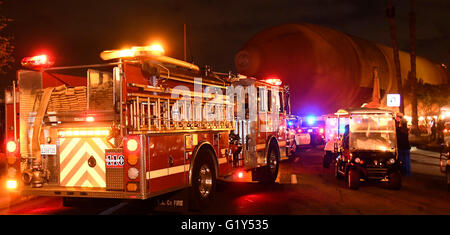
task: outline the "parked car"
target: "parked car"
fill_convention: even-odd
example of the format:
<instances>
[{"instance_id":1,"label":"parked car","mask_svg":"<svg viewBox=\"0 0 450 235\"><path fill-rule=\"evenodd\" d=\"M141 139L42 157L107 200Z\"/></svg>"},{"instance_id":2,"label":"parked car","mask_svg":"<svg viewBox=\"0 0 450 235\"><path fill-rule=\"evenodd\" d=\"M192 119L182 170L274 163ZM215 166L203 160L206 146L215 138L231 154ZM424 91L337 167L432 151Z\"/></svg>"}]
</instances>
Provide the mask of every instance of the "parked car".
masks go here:
<instances>
[{"instance_id":1,"label":"parked car","mask_svg":"<svg viewBox=\"0 0 450 235\"><path fill-rule=\"evenodd\" d=\"M316 117L310 116L302 118L302 120L301 126L299 131L299 133L308 134L310 137L310 143L311 147L314 147L318 145L322 145L325 144L325 121L321 120L317 120Z\"/></svg>"}]
</instances>

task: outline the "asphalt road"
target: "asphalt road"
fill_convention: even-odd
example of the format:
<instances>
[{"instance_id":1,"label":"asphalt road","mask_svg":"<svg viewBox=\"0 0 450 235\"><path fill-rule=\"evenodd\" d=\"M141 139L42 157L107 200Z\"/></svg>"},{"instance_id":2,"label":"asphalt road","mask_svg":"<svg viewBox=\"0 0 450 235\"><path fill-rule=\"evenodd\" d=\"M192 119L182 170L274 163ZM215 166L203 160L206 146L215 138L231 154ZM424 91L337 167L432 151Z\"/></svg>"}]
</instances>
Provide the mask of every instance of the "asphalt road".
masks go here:
<instances>
[{"instance_id":1,"label":"asphalt road","mask_svg":"<svg viewBox=\"0 0 450 235\"><path fill-rule=\"evenodd\" d=\"M324 150L314 149L299 153L295 158L283 161L280 165L279 175L275 184L263 184L251 182L248 175L244 178L244 182L233 182L221 181L218 185L218 193L212 206L203 212L154 212L153 207L153 201L117 201L111 202L97 201L83 208L72 208L62 207L61 198L45 197L40 197L0 210L0 214L119 214L134 215L163 214L257 214L261 215L265 214L324 215L333 215L350 214L354 215L367 214L393 214L397 215L410 214L450 214L450 193L447 189L443 174L439 170L439 155L435 153L413 149L411 154L413 176L403 177L403 187L399 190L389 190L379 183L364 182L358 190L351 190L347 188L344 180L336 179L332 168L326 169L322 167L321 156Z\"/></svg>"}]
</instances>

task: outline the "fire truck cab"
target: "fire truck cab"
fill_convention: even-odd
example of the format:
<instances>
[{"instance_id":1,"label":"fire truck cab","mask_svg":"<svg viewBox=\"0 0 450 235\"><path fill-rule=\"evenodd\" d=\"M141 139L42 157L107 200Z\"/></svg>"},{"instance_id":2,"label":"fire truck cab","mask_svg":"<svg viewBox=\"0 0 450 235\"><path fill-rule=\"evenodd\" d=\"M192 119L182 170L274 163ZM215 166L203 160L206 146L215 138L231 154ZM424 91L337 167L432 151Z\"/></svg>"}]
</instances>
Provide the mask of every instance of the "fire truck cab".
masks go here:
<instances>
[{"instance_id":1,"label":"fire truck cab","mask_svg":"<svg viewBox=\"0 0 450 235\"><path fill-rule=\"evenodd\" d=\"M130 49L105 51L100 54L103 60L113 61L103 64L57 67L47 67L48 57L33 57L24 59L21 64L32 68L19 70L12 89L13 107L7 110L7 119L16 121L7 123L8 188L21 194L64 197L63 202L75 198L145 199L188 188L191 208L202 208L208 205L213 197L217 179L241 171L252 171L252 180L274 182L277 176L280 158L289 153L286 143L286 117L289 113L289 94L287 86L281 88L279 81L267 81L225 73L217 73L206 67L201 69L196 65L165 56L149 47L134 47Z\"/></svg>"}]
</instances>

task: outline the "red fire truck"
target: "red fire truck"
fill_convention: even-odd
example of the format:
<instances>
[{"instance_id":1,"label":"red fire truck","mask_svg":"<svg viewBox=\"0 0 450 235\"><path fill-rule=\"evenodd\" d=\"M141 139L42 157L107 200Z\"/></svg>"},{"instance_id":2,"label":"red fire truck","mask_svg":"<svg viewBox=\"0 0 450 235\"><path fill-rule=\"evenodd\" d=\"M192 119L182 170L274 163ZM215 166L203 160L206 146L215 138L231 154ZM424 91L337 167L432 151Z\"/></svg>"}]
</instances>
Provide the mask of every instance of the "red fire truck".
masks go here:
<instances>
[{"instance_id":1,"label":"red fire truck","mask_svg":"<svg viewBox=\"0 0 450 235\"><path fill-rule=\"evenodd\" d=\"M12 100L6 110L8 181L9 190L28 195L61 196L65 205L77 198L145 199L185 189L188 193L190 207L201 209L212 200L216 184L216 179L232 175L240 171L250 172L254 181L274 182L277 177L280 159L292 152L286 144L286 117L289 113L289 93L287 85L282 87L279 80L261 80L229 73L216 73L206 66L202 69L193 64L165 56L157 47L134 47L130 49L103 51L100 56L108 63L101 64L59 67L51 67L51 60L44 55L26 58L21 63L27 68L17 71L17 80L9 91Z\"/></svg>"}]
</instances>

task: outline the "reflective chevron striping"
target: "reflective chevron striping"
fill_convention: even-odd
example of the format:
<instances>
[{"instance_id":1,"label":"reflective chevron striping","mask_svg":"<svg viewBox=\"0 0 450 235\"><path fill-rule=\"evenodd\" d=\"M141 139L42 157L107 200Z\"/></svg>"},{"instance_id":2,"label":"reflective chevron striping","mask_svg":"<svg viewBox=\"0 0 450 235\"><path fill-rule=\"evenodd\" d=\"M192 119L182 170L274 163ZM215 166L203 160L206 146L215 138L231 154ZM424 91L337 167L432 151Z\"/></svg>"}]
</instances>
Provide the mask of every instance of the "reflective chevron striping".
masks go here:
<instances>
[{"instance_id":1,"label":"reflective chevron striping","mask_svg":"<svg viewBox=\"0 0 450 235\"><path fill-rule=\"evenodd\" d=\"M100 138L87 137L83 138L60 138L60 186L83 187L106 187L105 174L105 149L110 147L110 145L105 138ZM91 156L95 159L96 163L95 167L90 167L88 164L88 160Z\"/></svg>"}]
</instances>

